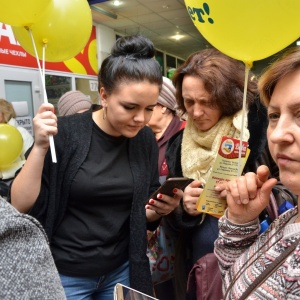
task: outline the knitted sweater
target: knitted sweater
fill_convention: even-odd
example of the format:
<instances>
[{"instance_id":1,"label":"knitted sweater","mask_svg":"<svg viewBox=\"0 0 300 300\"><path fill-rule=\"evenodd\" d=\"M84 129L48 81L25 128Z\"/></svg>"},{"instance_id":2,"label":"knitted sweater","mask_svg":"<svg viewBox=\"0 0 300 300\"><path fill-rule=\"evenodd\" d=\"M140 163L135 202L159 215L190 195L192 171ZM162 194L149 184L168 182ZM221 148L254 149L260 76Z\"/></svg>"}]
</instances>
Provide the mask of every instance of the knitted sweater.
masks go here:
<instances>
[{"instance_id":1,"label":"knitted sweater","mask_svg":"<svg viewBox=\"0 0 300 300\"><path fill-rule=\"evenodd\" d=\"M224 284L225 292L231 282L235 282L233 286L229 288L229 292L226 298L224 295L224 300L233 299L238 300L246 289L265 268L269 264L273 262L289 245L296 238L300 236L300 223L295 223L287 224L293 216L296 216L298 209L294 208L279 217L270 227L265 233L258 236L260 226L258 220L249 223L244 225L237 225L230 222L225 215L219 220L219 237L215 243L215 253L218 259L222 275L224 279ZM271 274L247 299L277 300L284 299L300 299L300 244L295 250L278 269ZM243 268L244 264L247 267Z\"/></svg>"},{"instance_id":2,"label":"knitted sweater","mask_svg":"<svg viewBox=\"0 0 300 300\"><path fill-rule=\"evenodd\" d=\"M52 163L51 154L49 150L45 159L42 177L42 184L40 193L36 201L29 214L38 219L44 227L50 241L65 215L66 207L68 202L71 184L77 172L87 156L91 142L93 124L92 115L92 109L100 109L94 105L89 111L82 113L58 118L58 134L54 137L57 159L57 163ZM130 219L129 254L131 287L150 295L152 294L152 284L150 270L149 261L146 255L147 241L146 234L147 229L154 230L158 225L160 221L148 224L146 223L145 206L146 201L151 194L160 186L158 179L158 169L157 165L158 157L158 150L157 143L151 129L145 126L137 135L129 140L129 162L132 173L134 183L132 205Z\"/></svg>"},{"instance_id":3,"label":"knitted sweater","mask_svg":"<svg viewBox=\"0 0 300 300\"><path fill-rule=\"evenodd\" d=\"M25 214L19 213L15 208L0 197L0 259L1 263L0 272L0 280L1 284L0 295L0 299L10 300L19 299L27 299L38 300L42 299L57 300L62 300L66 299L64 291L56 268L51 254L46 235L41 225L33 218Z\"/></svg>"}]
</instances>

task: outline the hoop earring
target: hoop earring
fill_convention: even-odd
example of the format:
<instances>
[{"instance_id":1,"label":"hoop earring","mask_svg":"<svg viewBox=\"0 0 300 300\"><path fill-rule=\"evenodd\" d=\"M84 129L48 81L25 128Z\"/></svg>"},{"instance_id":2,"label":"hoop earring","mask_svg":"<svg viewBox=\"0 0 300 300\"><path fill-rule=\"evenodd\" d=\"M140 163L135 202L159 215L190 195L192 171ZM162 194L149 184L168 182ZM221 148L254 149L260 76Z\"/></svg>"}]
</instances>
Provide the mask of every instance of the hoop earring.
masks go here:
<instances>
[{"instance_id":1,"label":"hoop earring","mask_svg":"<svg viewBox=\"0 0 300 300\"><path fill-rule=\"evenodd\" d=\"M107 115L107 110L106 109L108 108L104 107L103 108L103 112L102 117L103 115L103 120L105 120Z\"/></svg>"}]
</instances>

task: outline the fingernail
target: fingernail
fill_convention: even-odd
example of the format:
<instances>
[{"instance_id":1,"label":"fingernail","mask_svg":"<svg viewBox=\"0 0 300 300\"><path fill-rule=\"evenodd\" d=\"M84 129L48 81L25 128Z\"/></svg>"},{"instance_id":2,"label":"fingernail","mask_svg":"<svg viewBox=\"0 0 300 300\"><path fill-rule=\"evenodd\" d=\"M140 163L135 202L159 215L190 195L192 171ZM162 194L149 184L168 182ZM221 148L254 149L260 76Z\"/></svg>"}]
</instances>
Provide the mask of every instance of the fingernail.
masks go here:
<instances>
[{"instance_id":1,"label":"fingernail","mask_svg":"<svg viewBox=\"0 0 300 300\"><path fill-rule=\"evenodd\" d=\"M162 194L158 194L157 197L159 199L163 198L162 197Z\"/></svg>"},{"instance_id":2,"label":"fingernail","mask_svg":"<svg viewBox=\"0 0 300 300\"><path fill-rule=\"evenodd\" d=\"M175 189L174 187L173 192L176 193L177 191L176 187Z\"/></svg>"},{"instance_id":3,"label":"fingernail","mask_svg":"<svg viewBox=\"0 0 300 300\"><path fill-rule=\"evenodd\" d=\"M152 198L149 202L150 204L154 204L155 202Z\"/></svg>"},{"instance_id":4,"label":"fingernail","mask_svg":"<svg viewBox=\"0 0 300 300\"><path fill-rule=\"evenodd\" d=\"M244 204L246 204L250 201L247 199L243 199L242 202Z\"/></svg>"},{"instance_id":5,"label":"fingernail","mask_svg":"<svg viewBox=\"0 0 300 300\"><path fill-rule=\"evenodd\" d=\"M221 188L218 186L216 186L214 187L215 191L221 191Z\"/></svg>"}]
</instances>

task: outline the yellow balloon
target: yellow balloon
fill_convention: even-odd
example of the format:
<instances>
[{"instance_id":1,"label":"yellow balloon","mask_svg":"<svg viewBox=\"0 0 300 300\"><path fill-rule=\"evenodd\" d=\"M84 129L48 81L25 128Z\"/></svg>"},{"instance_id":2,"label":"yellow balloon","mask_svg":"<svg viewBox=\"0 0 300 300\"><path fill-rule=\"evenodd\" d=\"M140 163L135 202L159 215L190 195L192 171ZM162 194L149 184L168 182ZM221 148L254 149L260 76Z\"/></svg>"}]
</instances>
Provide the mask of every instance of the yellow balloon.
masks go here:
<instances>
[{"instance_id":1,"label":"yellow balloon","mask_svg":"<svg viewBox=\"0 0 300 300\"><path fill-rule=\"evenodd\" d=\"M97 47L96 40L92 40L94 41L91 41L90 46L89 44L88 55L90 64L93 70L97 75L98 71L98 66L97 51Z\"/></svg>"},{"instance_id":2,"label":"yellow balloon","mask_svg":"<svg viewBox=\"0 0 300 300\"><path fill-rule=\"evenodd\" d=\"M47 7L51 0L20 0L14 1L0 0L0 22L8 24L14 26L30 26L36 22L40 18Z\"/></svg>"},{"instance_id":3,"label":"yellow balloon","mask_svg":"<svg viewBox=\"0 0 300 300\"><path fill-rule=\"evenodd\" d=\"M6 124L0 124L0 169L5 168L15 161L19 156L22 150L23 146L23 141L22 136L18 129L13 126Z\"/></svg>"},{"instance_id":4,"label":"yellow balloon","mask_svg":"<svg viewBox=\"0 0 300 300\"><path fill-rule=\"evenodd\" d=\"M70 60L64 61L64 63L69 70L74 73L81 74L82 74L86 75L87 73L83 64L75 58L71 58Z\"/></svg>"},{"instance_id":5,"label":"yellow balloon","mask_svg":"<svg viewBox=\"0 0 300 300\"><path fill-rule=\"evenodd\" d=\"M31 32L37 51L39 59L43 59L43 49L45 45L45 61L52 62L61 62L69 59L77 55L85 46L90 36L92 28L92 14L88 2L85 0L52 0L42 17L28 29L24 27L12 27L15 37L23 48L32 55L35 56L34 45L33 45L30 33Z\"/></svg>"},{"instance_id":6,"label":"yellow balloon","mask_svg":"<svg viewBox=\"0 0 300 300\"><path fill-rule=\"evenodd\" d=\"M236 0L207 0L204 2L197 0L185 0L185 4L188 12L193 22L199 31L208 42L216 48L229 56L242 61L250 65L254 61L263 59L281 50L289 45L299 37L300 33L299 18L300 4L300 0L250 0L246 1Z\"/></svg>"}]
</instances>

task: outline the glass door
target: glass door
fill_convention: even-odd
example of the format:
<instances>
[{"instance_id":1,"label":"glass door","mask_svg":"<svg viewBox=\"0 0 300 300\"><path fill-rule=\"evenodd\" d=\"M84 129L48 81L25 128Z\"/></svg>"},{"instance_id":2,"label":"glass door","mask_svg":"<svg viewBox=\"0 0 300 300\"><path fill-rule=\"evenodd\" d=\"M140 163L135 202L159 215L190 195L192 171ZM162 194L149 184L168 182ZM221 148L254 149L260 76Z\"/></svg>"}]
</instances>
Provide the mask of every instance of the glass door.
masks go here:
<instances>
[{"instance_id":1,"label":"glass door","mask_svg":"<svg viewBox=\"0 0 300 300\"><path fill-rule=\"evenodd\" d=\"M25 128L33 135L32 119L34 115L33 107L32 88L32 82L28 81L4 80L6 100L12 103L14 107L17 116L16 120L17 120L19 126L21 126Z\"/></svg>"},{"instance_id":2,"label":"glass door","mask_svg":"<svg viewBox=\"0 0 300 300\"><path fill-rule=\"evenodd\" d=\"M33 135L32 120L37 111L39 107L43 102L43 89L40 80L40 76L38 71L28 69L5 67L7 66L0 66L0 97L12 103L15 109L17 116L17 120L19 125L25 128Z\"/></svg>"}]
</instances>

